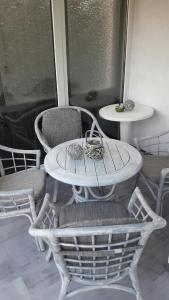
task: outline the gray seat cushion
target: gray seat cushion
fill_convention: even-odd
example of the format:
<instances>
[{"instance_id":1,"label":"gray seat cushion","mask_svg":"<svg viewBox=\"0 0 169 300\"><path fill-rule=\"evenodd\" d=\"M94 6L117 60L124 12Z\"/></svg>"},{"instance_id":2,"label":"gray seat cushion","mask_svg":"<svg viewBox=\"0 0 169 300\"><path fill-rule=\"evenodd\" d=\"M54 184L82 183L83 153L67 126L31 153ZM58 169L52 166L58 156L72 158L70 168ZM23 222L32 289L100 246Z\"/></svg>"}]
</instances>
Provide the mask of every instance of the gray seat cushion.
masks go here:
<instances>
[{"instance_id":1,"label":"gray seat cushion","mask_svg":"<svg viewBox=\"0 0 169 300\"><path fill-rule=\"evenodd\" d=\"M97 226L98 225L115 225L133 223L137 221L133 218L131 218L126 208L119 202L111 202L99 201L97 202L92 202L78 203L71 205L65 207L61 209L59 217L59 228L72 227Z\"/></svg>"},{"instance_id":2,"label":"gray seat cushion","mask_svg":"<svg viewBox=\"0 0 169 300\"><path fill-rule=\"evenodd\" d=\"M32 187L34 191L35 201L36 201L44 196L45 188L45 174L44 170L41 170L36 168L33 168L26 170L15 173L8 175L2 176L0 179L0 191L11 191L15 190L32 189Z\"/></svg>"},{"instance_id":3,"label":"gray seat cushion","mask_svg":"<svg viewBox=\"0 0 169 300\"><path fill-rule=\"evenodd\" d=\"M143 155L143 166L142 170L144 175L150 178L151 178L152 181L158 184L160 179L161 171L164 167L165 168L169 167L169 155L168 157L164 156L158 157L159 156L149 155Z\"/></svg>"},{"instance_id":4,"label":"gray seat cushion","mask_svg":"<svg viewBox=\"0 0 169 300\"><path fill-rule=\"evenodd\" d=\"M68 140L76 139L81 137L81 116L79 112L75 110L68 108L69 109L63 108L65 109L61 108L60 109L50 110L48 110L44 113L42 121L42 132L44 136L45 139L50 147L53 147Z\"/></svg>"}]
</instances>

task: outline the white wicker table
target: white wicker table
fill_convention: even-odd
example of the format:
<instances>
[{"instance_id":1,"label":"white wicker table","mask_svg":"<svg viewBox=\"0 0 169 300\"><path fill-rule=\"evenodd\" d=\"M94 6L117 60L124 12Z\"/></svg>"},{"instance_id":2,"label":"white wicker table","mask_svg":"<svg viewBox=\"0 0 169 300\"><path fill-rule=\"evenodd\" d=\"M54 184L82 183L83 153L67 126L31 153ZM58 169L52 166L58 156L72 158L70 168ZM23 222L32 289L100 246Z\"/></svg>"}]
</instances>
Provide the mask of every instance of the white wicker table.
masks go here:
<instances>
[{"instance_id":1,"label":"white wicker table","mask_svg":"<svg viewBox=\"0 0 169 300\"><path fill-rule=\"evenodd\" d=\"M81 160L74 160L69 157L67 151L68 146L72 143L77 143L85 147L85 139L81 138L76 140L66 142L59 145L50 150L46 156L44 163L45 169L50 176L57 180L74 186L74 192L76 200L79 201L89 198L89 192L93 199L95 196L96 200L101 198L94 195L91 190L92 187L101 187L105 186L114 185L110 192L107 196L111 197L115 187L115 185L132 177L138 173L142 166L142 158L138 150L128 144L121 141L110 139L103 138L103 142L105 150L103 159L99 160L93 160L89 158L85 155ZM85 191L85 195L86 196L82 197L82 189L76 190L75 186L88 187L88 190Z\"/></svg>"}]
</instances>

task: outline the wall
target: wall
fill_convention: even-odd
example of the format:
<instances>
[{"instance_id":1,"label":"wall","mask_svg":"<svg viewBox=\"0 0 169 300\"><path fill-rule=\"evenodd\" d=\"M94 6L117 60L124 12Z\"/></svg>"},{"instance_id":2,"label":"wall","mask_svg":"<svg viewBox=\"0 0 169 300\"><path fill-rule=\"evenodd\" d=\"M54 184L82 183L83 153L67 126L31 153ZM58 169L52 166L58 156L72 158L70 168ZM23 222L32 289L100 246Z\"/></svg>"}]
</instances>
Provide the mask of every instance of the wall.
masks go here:
<instances>
[{"instance_id":1,"label":"wall","mask_svg":"<svg viewBox=\"0 0 169 300\"><path fill-rule=\"evenodd\" d=\"M130 1L127 53L125 82L124 95L124 99L133 99L134 101L154 107L156 111L154 116L152 118L132 124L130 132L130 143L136 137L154 134L163 130L169 129L169 0L130 0Z\"/></svg>"}]
</instances>

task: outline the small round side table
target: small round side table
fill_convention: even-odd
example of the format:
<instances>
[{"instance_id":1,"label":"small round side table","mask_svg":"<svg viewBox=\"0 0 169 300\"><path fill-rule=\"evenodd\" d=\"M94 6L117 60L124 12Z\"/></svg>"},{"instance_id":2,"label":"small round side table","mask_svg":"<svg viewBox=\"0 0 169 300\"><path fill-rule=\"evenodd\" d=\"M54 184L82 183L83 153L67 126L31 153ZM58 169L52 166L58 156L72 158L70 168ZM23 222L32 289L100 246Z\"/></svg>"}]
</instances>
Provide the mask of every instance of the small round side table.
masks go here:
<instances>
[{"instance_id":1,"label":"small round side table","mask_svg":"<svg viewBox=\"0 0 169 300\"><path fill-rule=\"evenodd\" d=\"M99 110L99 113L102 118L107 120L112 121L120 122L120 132L121 140L127 142L129 142L130 124L130 122L134 122L146 119L152 117L154 113L154 109L152 107L138 103L135 103L135 107L132 111L116 112L115 108L117 104L115 104L109 105L104 107Z\"/></svg>"}]
</instances>

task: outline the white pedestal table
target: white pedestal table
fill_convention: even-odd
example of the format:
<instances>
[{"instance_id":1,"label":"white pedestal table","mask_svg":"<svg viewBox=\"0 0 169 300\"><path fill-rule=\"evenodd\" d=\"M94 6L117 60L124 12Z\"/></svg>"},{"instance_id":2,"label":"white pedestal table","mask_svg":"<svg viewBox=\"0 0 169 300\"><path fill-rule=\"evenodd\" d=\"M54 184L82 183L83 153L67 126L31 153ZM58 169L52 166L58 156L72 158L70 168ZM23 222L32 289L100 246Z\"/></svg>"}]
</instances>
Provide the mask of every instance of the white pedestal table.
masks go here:
<instances>
[{"instance_id":1,"label":"white pedestal table","mask_svg":"<svg viewBox=\"0 0 169 300\"><path fill-rule=\"evenodd\" d=\"M104 119L111 121L120 122L120 134L121 140L126 142L130 142L129 135L130 137L130 126L131 122L134 122L146 119L152 117L154 113L154 109L152 107L144 105L139 103L135 103L135 107L132 111L116 112L115 108L118 104L114 104L106 106L100 109L99 112L100 116Z\"/></svg>"}]
</instances>

